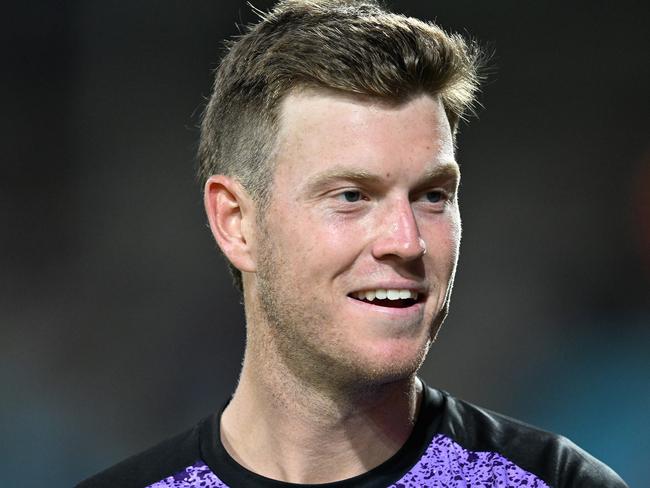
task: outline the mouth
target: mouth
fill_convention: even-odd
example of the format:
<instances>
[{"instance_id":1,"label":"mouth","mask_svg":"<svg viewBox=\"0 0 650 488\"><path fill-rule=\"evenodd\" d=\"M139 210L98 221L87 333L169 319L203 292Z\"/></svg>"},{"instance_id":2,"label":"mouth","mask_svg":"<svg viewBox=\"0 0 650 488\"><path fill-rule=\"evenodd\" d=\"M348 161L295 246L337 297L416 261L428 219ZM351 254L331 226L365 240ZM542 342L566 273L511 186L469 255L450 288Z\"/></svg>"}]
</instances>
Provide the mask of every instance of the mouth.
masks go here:
<instances>
[{"instance_id":1,"label":"mouth","mask_svg":"<svg viewBox=\"0 0 650 488\"><path fill-rule=\"evenodd\" d=\"M404 289L375 289L371 290L366 290L350 293L347 297L369 304L380 307L391 308L407 308L424 301L425 295L414 290Z\"/></svg>"}]
</instances>

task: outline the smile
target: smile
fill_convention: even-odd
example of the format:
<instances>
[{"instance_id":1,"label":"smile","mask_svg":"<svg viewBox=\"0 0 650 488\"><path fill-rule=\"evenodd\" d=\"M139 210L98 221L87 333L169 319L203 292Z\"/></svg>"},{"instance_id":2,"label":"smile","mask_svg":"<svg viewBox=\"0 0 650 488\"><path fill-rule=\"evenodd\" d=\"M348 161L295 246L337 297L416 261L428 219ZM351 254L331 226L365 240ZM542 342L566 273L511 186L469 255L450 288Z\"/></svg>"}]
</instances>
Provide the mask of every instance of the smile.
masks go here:
<instances>
[{"instance_id":1,"label":"smile","mask_svg":"<svg viewBox=\"0 0 650 488\"><path fill-rule=\"evenodd\" d=\"M419 294L416 291L407 289L375 289L373 290L366 290L355 292L350 294L351 298L378 306L394 308L404 308L409 307L417 303Z\"/></svg>"}]
</instances>

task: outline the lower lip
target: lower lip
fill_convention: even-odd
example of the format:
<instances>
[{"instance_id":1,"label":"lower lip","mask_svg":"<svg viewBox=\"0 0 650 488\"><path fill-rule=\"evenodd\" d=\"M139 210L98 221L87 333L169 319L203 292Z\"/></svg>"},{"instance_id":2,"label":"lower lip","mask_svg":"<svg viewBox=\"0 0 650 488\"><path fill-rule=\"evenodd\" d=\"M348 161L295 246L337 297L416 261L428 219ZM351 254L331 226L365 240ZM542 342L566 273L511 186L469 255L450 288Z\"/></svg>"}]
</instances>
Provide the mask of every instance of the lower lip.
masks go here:
<instances>
[{"instance_id":1,"label":"lower lip","mask_svg":"<svg viewBox=\"0 0 650 488\"><path fill-rule=\"evenodd\" d=\"M424 302L418 302L408 307L398 308L400 307L386 307L375 305L371 303L359 300L349 297L346 298L352 302L352 303L362 308L368 312L381 313L388 316L395 317L409 317L419 313L423 310Z\"/></svg>"}]
</instances>

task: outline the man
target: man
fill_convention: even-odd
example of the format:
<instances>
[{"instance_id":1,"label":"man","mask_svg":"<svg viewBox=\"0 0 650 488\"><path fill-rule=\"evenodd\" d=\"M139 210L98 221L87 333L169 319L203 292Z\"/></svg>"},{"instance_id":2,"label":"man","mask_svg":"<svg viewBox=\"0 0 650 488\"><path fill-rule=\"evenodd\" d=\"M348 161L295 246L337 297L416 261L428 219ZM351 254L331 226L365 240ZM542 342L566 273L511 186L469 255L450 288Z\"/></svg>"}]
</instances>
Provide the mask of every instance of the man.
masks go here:
<instances>
[{"instance_id":1,"label":"man","mask_svg":"<svg viewBox=\"0 0 650 488\"><path fill-rule=\"evenodd\" d=\"M478 52L459 37L447 35L436 26L387 12L373 3L336 0L283 1L233 45L217 70L214 90L203 119L200 152L206 211L213 235L231 265L236 284L243 293L247 327L246 350L239 385L225 407L190 430L98 475L79 486L222 487L277 487L303 485L347 487L583 486L622 487L626 485L613 471L565 439L480 408L425 385L415 376L447 313L462 233L457 198L460 171L454 157L455 132L477 89Z\"/></svg>"}]
</instances>

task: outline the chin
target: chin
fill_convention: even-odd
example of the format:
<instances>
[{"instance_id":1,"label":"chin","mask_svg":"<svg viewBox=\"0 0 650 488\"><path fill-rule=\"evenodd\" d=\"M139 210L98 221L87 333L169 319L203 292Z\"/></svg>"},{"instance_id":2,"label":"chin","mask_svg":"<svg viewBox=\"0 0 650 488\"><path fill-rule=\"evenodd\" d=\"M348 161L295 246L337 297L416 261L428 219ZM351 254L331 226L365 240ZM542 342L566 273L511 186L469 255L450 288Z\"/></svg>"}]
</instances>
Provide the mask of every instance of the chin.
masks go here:
<instances>
[{"instance_id":1,"label":"chin","mask_svg":"<svg viewBox=\"0 0 650 488\"><path fill-rule=\"evenodd\" d=\"M427 341L423 344L410 342L406 345L403 340L396 344L394 340L393 343L376 344L359 352L350 363L351 371L356 380L369 384L380 384L389 383L409 378L416 374L425 359L431 342Z\"/></svg>"}]
</instances>

